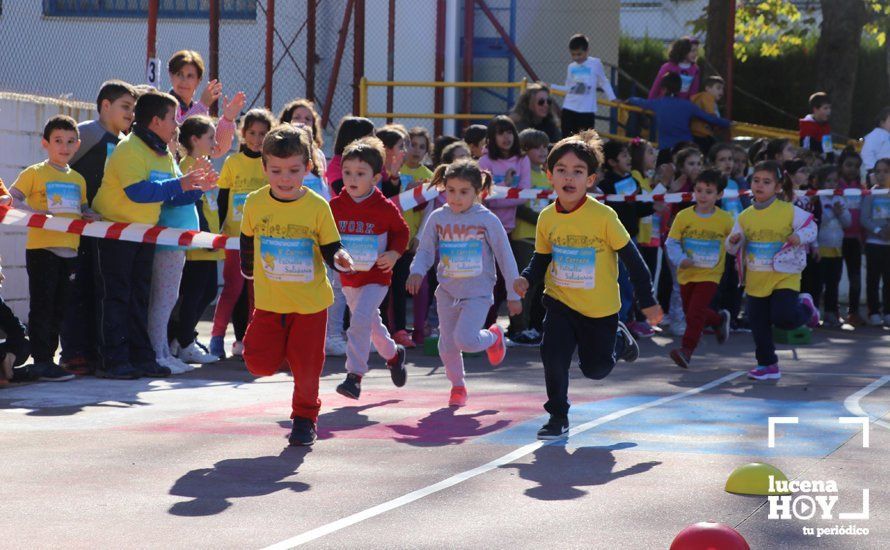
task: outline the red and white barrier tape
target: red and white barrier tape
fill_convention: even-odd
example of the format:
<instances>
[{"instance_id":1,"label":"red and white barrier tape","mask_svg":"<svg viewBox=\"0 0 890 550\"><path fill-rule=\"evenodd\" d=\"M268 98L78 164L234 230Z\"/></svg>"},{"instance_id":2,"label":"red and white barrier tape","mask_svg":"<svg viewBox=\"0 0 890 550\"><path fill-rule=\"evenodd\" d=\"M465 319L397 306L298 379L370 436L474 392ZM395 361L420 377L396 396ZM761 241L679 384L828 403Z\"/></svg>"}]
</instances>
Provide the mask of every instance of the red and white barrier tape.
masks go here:
<instances>
[{"instance_id":1,"label":"red and white barrier tape","mask_svg":"<svg viewBox=\"0 0 890 550\"><path fill-rule=\"evenodd\" d=\"M7 207L0 206L0 224L23 227L40 228L52 231L71 233L92 237L173 246L181 246L206 249L224 249L235 250L239 249L239 239L217 234L134 223L95 222L30 213Z\"/></svg>"},{"instance_id":2,"label":"red and white barrier tape","mask_svg":"<svg viewBox=\"0 0 890 550\"><path fill-rule=\"evenodd\" d=\"M24 227L40 228L52 231L72 233L90 237L206 249L239 250L239 239L218 234L134 223L95 222L30 213L0 205L0 224ZM610 202L651 202L680 203L693 201L693 193L677 193L655 194L642 193L627 195L594 195L598 200ZM403 211L422 205L438 197L438 190L419 186L393 197L395 203ZM554 191L521 190L503 187L494 187L487 198L492 199L508 198L519 199L555 199L556 195ZM862 190L858 189L797 191L797 196L830 196L859 197L871 195L888 195L890 189ZM735 192L731 190L724 192L724 199L750 195L750 191Z\"/></svg>"}]
</instances>

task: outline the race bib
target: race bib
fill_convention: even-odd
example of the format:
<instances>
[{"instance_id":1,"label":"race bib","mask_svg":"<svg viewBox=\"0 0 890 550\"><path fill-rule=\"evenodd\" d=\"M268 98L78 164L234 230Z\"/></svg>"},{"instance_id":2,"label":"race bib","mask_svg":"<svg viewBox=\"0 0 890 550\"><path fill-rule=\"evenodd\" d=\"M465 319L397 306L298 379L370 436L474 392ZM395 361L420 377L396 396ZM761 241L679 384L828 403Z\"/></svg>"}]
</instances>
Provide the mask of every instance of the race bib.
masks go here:
<instances>
[{"instance_id":1,"label":"race bib","mask_svg":"<svg viewBox=\"0 0 890 550\"><path fill-rule=\"evenodd\" d=\"M822 136L821 141L822 149L823 153L829 153L833 151L833 143L832 138L830 134L825 134L827 135Z\"/></svg>"},{"instance_id":2,"label":"race bib","mask_svg":"<svg viewBox=\"0 0 890 550\"><path fill-rule=\"evenodd\" d=\"M629 195L637 192L637 184L635 180L631 177L627 177L615 183L615 193L618 194Z\"/></svg>"},{"instance_id":3,"label":"race bib","mask_svg":"<svg viewBox=\"0 0 890 550\"><path fill-rule=\"evenodd\" d=\"M77 184L66 182L60 182L52 181L46 183L47 210L53 214L80 214L82 201L81 188Z\"/></svg>"},{"instance_id":4,"label":"race bib","mask_svg":"<svg viewBox=\"0 0 890 550\"><path fill-rule=\"evenodd\" d=\"M721 204L722 208L730 213L735 220L742 211L742 204L739 196L733 197L726 197L722 199ZM738 184L730 179L725 190L739 191Z\"/></svg>"},{"instance_id":5,"label":"race bib","mask_svg":"<svg viewBox=\"0 0 890 550\"><path fill-rule=\"evenodd\" d=\"M204 193L203 197L209 211L213 211L214 212L218 211L218 189L213 189Z\"/></svg>"},{"instance_id":6,"label":"race bib","mask_svg":"<svg viewBox=\"0 0 890 550\"><path fill-rule=\"evenodd\" d=\"M872 218L883 220L890 218L890 197L886 196L874 196L872 206Z\"/></svg>"},{"instance_id":7,"label":"race bib","mask_svg":"<svg viewBox=\"0 0 890 550\"><path fill-rule=\"evenodd\" d=\"M260 259L265 274L268 279L274 281L308 283L314 280L314 259L313 240L308 238L294 239L275 238L264 236L260 236Z\"/></svg>"},{"instance_id":8,"label":"race bib","mask_svg":"<svg viewBox=\"0 0 890 550\"><path fill-rule=\"evenodd\" d=\"M555 285L567 288L588 289L595 289L595 248L580 248L561 246L553 246L552 253L551 277Z\"/></svg>"},{"instance_id":9,"label":"race bib","mask_svg":"<svg viewBox=\"0 0 890 550\"><path fill-rule=\"evenodd\" d=\"M341 243L353 259L355 271L368 271L373 268L380 254L385 251L387 240L386 234L378 235L367 235L341 234Z\"/></svg>"},{"instance_id":10,"label":"race bib","mask_svg":"<svg viewBox=\"0 0 890 550\"><path fill-rule=\"evenodd\" d=\"M303 185L323 197L326 201L330 201L330 196L328 190L319 176L309 173L303 178Z\"/></svg>"},{"instance_id":11,"label":"race bib","mask_svg":"<svg viewBox=\"0 0 890 550\"><path fill-rule=\"evenodd\" d=\"M686 254L693 262L694 267L701 268L714 268L720 260L721 244L719 240L684 238L683 243L684 250Z\"/></svg>"},{"instance_id":12,"label":"race bib","mask_svg":"<svg viewBox=\"0 0 890 550\"><path fill-rule=\"evenodd\" d=\"M773 271L773 261L776 254L778 253L782 246L782 242L749 242L746 246L746 261L747 269L751 271Z\"/></svg>"},{"instance_id":13,"label":"race bib","mask_svg":"<svg viewBox=\"0 0 890 550\"><path fill-rule=\"evenodd\" d=\"M232 197L232 220L240 222L242 220L244 207L248 193L235 193Z\"/></svg>"},{"instance_id":14,"label":"race bib","mask_svg":"<svg viewBox=\"0 0 890 550\"><path fill-rule=\"evenodd\" d=\"M482 240L470 240L468 241L439 241L439 248L440 262L443 267L443 276L456 279L477 277L483 274Z\"/></svg>"}]
</instances>

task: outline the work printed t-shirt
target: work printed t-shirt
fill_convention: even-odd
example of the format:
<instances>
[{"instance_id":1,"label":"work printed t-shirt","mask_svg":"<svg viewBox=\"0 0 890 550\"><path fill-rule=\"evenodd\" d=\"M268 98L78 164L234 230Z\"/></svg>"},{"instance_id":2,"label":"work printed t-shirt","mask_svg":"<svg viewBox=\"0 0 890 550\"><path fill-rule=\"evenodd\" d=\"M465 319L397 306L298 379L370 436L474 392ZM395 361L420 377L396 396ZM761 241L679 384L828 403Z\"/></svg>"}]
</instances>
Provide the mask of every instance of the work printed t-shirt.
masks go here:
<instances>
[{"instance_id":1,"label":"work printed t-shirt","mask_svg":"<svg viewBox=\"0 0 890 550\"><path fill-rule=\"evenodd\" d=\"M618 260L616 251L627 245L630 237L614 210L592 198L587 197L583 205L570 213L558 213L555 203L545 208L538 219L535 249L536 253L553 255L545 281L545 294L559 301L585 316L595 318L610 316L618 312L621 306L618 282Z\"/></svg>"},{"instance_id":2,"label":"work printed t-shirt","mask_svg":"<svg viewBox=\"0 0 890 550\"><path fill-rule=\"evenodd\" d=\"M141 223L153 225L158 223L162 202L138 203L128 198L125 191L127 187L142 181L161 182L179 177L178 167L172 153L160 154L155 152L139 138L133 132L118 143L108 160L102 183L93 202L93 208L107 221L126 223Z\"/></svg>"},{"instance_id":3,"label":"work printed t-shirt","mask_svg":"<svg viewBox=\"0 0 890 550\"><path fill-rule=\"evenodd\" d=\"M738 222L746 238L745 251L746 272L745 281L747 295L755 297L767 297L774 291L780 289L800 290L800 273L777 273L773 268L773 259L793 231L794 205L784 201L776 200L765 209L748 208L739 215Z\"/></svg>"},{"instance_id":4,"label":"work printed t-shirt","mask_svg":"<svg viewBox=\"0 0 890 550\"><path fill-rule=\"evenodd\" d=\"M416 168L411 168L406 165L402 166L399 173L401 192L411 189L419 185L425 185L432 179L433 173L425 166L421 164ZM416 237L423 219L426 203L422 207L415 209L410 209L402 213L409 230L409 242Z\"/></svg>"},{"instance_id":5,"label":"work printed t-shirt","mask_svg":"<svg viewBox=\"0 0 890 550\"><path fill-rule=\"evenodd\" d=\"M269 185L249 194L244 206L244 215L241 224L241 234L254 238L254 298L257 309L278 313L314 314L327 308L333 303L333 291L326 275L325 266L319 247L339 241L340 237L328 203L320 196L310 190L297 201L282 202L272 198Z\"/></svg>"},{"instance_id":6,"label":"work printed t-shirt","mask_svg":"<svg viewBox=\"0 0 890 550\"><path fill-rule=\"evenodd\" d=\"M229 190L228 209L224 216L223 233L229 236L238 236L240 231L245 201L248 195L266 185L267 181L263 169L261 157L251 158L241 152L228 156L223 165L218 182L219 190Z\"/></svg>"},{"instance_id":7,"label":"work printed t-shirt","mask_svg":"<svg viewBox=\"0 0 890 550\"><path fill-rule=\"evenodd\" d=\"M201 214L207 225L207 232L218 234L220 231L218 200L219 188L217 188L204 192L200 202ZM216 250L196 248L190 248L186 253L186 259L189 261L212 261L223 260L225 257L225 250ZM180 171L184 174L189 172L197 160L192 157L187 155L180 163Z\"/></svg>"},{"instance_id":8,"label":"work printed t-shirt","mask_svg":"<svg viewBox=\"0 0 890 550\"><path fill-rule=\"evenodd\" d=\"M516 222L516 226L511 234L511 240L530 239L535 239L536 229L536 225L522 219L517 216ZM531 189L537 192L552 191L552 185L545 172L533 169L531 172ZM549 199L532 199L527 202L529 207L539 214L547 206L553 201Z\"/></svg>"},{"instance_id":9,"label":"work printed t-shirt","mask_svg":"<svg viewBox=\"0 0 890 550\"><path fill-rule=\"evenodd\" d=\"M81 219L82 207L86 205L86 183L83 177L71 168L60 170L50 165L48 160L26 168L18 177L13 186L26 197L26 204L34 210L47 211L54 216L77 219ZM34 228L29 228L25 249L62 248L78 249L80 235Z\"/></svg>"},{"instance_id":10,"label":"work printed t-shirt","mask_svg":"<svg viewBox=\"0 0 890 550\"><path fill-rule=\"evenodd\" d=\"M677 270L680 285L692 282L720 282L724 270L725 258L724 241L731 231L734 223L731 214L717 207L710 216L704 217L695 212L694 207L688 207L677 214L669 233L669 238L680 242L686 257L692 260L693 266Z\"/></svg>"}]
</instances>

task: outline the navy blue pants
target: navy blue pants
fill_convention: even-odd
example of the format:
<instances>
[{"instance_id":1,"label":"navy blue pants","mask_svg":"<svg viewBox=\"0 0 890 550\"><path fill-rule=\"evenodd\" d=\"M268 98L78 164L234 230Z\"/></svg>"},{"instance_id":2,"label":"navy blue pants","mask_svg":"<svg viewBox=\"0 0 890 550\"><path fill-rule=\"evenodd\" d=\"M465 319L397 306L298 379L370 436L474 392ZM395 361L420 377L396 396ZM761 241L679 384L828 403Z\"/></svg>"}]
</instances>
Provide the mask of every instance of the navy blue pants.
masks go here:
<instances>
[{"instance_id":1,"label":"navy blue pants","mask_svg":"<svg viewBox=\"0 0 890 550\"><path fill-rule=\"evenodd\" d=\"M104 369L110 369L122 364L137 364L152 361L156 358L147 331L147 321L153 259L155 248L153 244L101 239L97 247L97 279L96 290L99 303L100 326L99 335L101 361Z\"/></svg>"},{"instance_id":2,"label":"navy blue pants","mask_svg":"<svg viewBox=\"0 0 890 550\"><path fill-rule=\"evenodd\" d=\"M540 349L545 373L545 381L548 400L544 407L552 416L567 417L570 405L568 398L569 370L576 348L578 351L581 370L585 377L597 380L605 378L615 366L616 356L620 356L624 349L624 340L616 337L618 314L600 318L587 317L545 294L544 303L546 310L544 321L544 334Z\"/></svg>"},{"instance_id":3,"label":"navy blue pants","mask_svg":"<svg viewBox=\"0 0 890 550\"><path fill-rule=\"evenodd\" d=\"M63 362L79 357L89 360L98 360L98 317L96 292L95 253L98 239L82 236L78 252L76 273L70 289L70 294L61 332L61 357Z\"/></svg>"},{"instance_id":4,"label":"navy blue pants","mask_svg":"<svg viewBox=\"0 0 890 550\"><path fill-rule=\"evenodd\" d=\"M770 296L759 298L748 295L746 311L755 344L755 356L759 366L770 366L778 362L772 332L773 325L787 331L804 325L810 319L810 312L799 300L799 295L798 291L787 289L774 290Z\"/></svg>"},{"instance_id":5,"label":"navy blue pants","mask_svg":"<svg viewBox=\"0 0 890 550\"><path fill-rule=\"evenodd\" d=\"M217 262L212 260L187 260L184 266L180 289L178 312L175 318L175 323L171 318L170 331L170 336L176 339L182 348L188 347L195 339L195 332L197 325L208 306L212 303L218 292L218 269Z\"/></svg>"},{"instance_id":6,"label":"navy blue pants","mask_svg":"<svg viewBox=\"0 0 890 550\"><path fill-rule=\"evenodd\" d=\"M26 253L26 265L29 281L30 306L28 320L28 334L31 344L31 350L35 363L50 362L54 360L70 293L71 281L76 268L77 258L63 258L46 249L28 249Z\"/></svg>"}]
</instances>

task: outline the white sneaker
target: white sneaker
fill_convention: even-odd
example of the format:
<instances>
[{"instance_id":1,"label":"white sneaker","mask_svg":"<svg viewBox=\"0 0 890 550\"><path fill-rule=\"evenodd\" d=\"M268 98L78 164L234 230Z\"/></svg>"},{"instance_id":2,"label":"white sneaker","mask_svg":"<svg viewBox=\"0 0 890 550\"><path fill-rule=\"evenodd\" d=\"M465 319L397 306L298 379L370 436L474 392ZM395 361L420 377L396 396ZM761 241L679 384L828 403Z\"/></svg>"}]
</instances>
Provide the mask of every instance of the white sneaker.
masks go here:
<instances>
[{"instance_id":1,"label":"white sneaker","mask_svg":"<svg viewBox=\"0 0 890 550\"><path fill-rule=\"evenodd\" d=\"M170 361L175 364L181 373L189 372L196 369L193 365L187 363L176 357L170 357Z\"/></svg>"},{"instance_id":2,"label":"white sneaker","mask_svg":"<svg viewBox=\"0 0 890 550\"><path fill-rule=\"evenodd\" d=\"M169 356L165 356L167 357L156 358L156 363L161 366L169 369L172 374L181 374L187 371L183 368L181 363L175 357Z\"/></svg>"},{"instance_id":3,"label":"white sneaker","mask_svg":"<svg viewBox=\"0 0 890 550\"><path fill-rule=\"evenodd\" d=\"M343 337L334 335L336 336L331 336L326 340L325 353L327 356L342 357L347 355L347 342Z\"/></svg>"},{"instance_id":4,"label":"white sneaker","mask_svg":"<svg viewBox=\"0 0 890 550\"><path fill-rule=\"evenodd\" d=\"M237 341L233 344L232 351L233 356L243 357L244 345L242 341Z\"/></svg>"},{"instance_id":5,"label":"white sneaker","mask_svg":"<svg viewBox=\"0 0 890 550\"><path fill-rule=\"evenodd\" d=\"M181 347L178 341L175 338L169 342L169 349L172 356L178 357L181 350Z\"/></svg>"},{"instance_id":6,"label":"white sneaker","mask_svg":"<svg viewBox=\"0 0 890 550\"><path fill-rule=\"evenodd\" d=\"M878 314L870 314L868 320L869 326L882 326L884 323L884 319Z\"/></svg>"},{"instance_id":7,"label":"white sneaker","mask_svg":"<svg viewBox=\"0 0 890 550\"><path fill-rule=\"evenodd\" d=\"M194 343L193 341L190 345L180 350L178 357L182 362L189 363L207 364L216 362L220 359L214 355L205 352Z\"/></svg>"}]
</instances>

